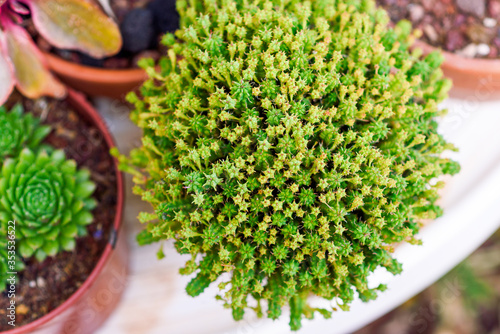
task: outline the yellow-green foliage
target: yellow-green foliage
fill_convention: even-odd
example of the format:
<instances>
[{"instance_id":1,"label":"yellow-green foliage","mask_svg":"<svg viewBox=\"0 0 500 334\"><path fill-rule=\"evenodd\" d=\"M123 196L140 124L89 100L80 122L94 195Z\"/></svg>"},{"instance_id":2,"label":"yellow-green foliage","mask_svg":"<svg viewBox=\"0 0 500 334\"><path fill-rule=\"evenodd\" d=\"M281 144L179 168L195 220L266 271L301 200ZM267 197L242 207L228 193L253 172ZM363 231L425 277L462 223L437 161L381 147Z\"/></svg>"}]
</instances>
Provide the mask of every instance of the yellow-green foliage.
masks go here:
<instances>
[{"instance_id":1,"label":"yellow-green foliage","mask_svg":"<svg viewBox=\"0 0 500 334\"><path fill-rule=\"evenodd\" d=\"M439 175L457 173L459 165L439 156L445 149L454 148L437 133L437 103L444 98L450 83L442 78L440 54L431 54L420 61L420 53L408 51L409 27L403 24L394 30L386 28L388 17L383 11L376 10L372 1L259 1L201 0L178 3L182 24L176 40L173 35L166 35L163 42L170 46L158 72L152 63L144 64L151 78L142 88L142 99L131 93L128 99L136 106L131 118L144 130L143 146L133 152L130 159L122 157L122 168L135 174L136 191L155 208L155 214L142 213L140 219L148 226L138 237L141 244L173 238L178 252L192 256L180 274L196 274L186 288L190 295L196 296L226 271L220 297L231 308L235 319L241 319L245 310L252 305L258 314L262 315L261 301L267 301L267 317L279 318L283 305L291 305L291 329L299 329L302 317L311 318L316 310L328 317L333 309L314 309L306 303L309 295L340 301L338 307L347 308L357 292L362 300L374 299L383 286L368 289L367 276L380 265L397 274L402 268L391 256L393 245L401 241L414 242L422 220L435 218L442 213L436 202L442 182L430 183Z\"/></svg>"}]
</instances>

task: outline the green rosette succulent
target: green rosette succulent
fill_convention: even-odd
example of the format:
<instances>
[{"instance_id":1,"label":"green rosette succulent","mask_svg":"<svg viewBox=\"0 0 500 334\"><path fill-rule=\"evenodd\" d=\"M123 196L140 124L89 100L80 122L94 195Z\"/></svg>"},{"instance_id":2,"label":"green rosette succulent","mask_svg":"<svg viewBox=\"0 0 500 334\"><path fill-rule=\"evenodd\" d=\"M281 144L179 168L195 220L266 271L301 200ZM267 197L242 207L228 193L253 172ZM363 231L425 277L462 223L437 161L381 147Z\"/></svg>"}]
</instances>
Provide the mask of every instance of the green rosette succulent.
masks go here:
<instances>
[{"instance_id":1,"label":"green rosette succulent","mask_svg":"<svg viewBox=\"0 0 500 334\"><path fill-rule=\"evenodd\" d=\"M441 156L442 151L455 148L437 132L436 117L444 113L437 106L446 96L451 81L442 78L440 54L434 52L422 59L420 51L407 51L412 38L409 25L402 23L394 29L388 28L389 17L370 0L266 1L197 0L178 2L182 25L176 36L168 35L162 41L170 48L156 71L153 62L142 62L151 78L141 88L142 99L132 92L127 99L136 105L131 119L144 131L142 146L131 153L130 158L120 157L122 169L134 174L135 192L154 207L156 213L140 213L139 220L148 226L138 237L140 245L173 238L177 252L191 256L180 274L195 276L186 288L189 295L195 296L219 278L220 298L238 321L250 307L262 316L266 302L268 318L278 319L284 305L290 305L290 328L299 330L302 318L312 318L316 311L327 317L338 307L346 310L356 295L364 301L374 299L385 286L368 287L368 276L380 266L397 275L402 269L391 253L398 242L419 243L415 237L423 220L437 218L442 212L436 203L442 183L435 180L443 174L455 174L459 169L458 164ZM307 303L311 294L332 301L330 308L315 308Z\"/></svg>"},{"instance_id":2,"label":"green rosette succulent","mask_svg":"<svg viewBox=\"0 0 500 334\"><path fill-rule=\"evenodd\" d=\"M63 250L72 251L75 246L75 238L86 235L86 226L92 222L93 218L91 211L97 204L91 196L95 189L95 185L90 179L90 173L86 170L78 170L75 161L66 159L63 151L55 150L49 154L44 149L36 153L27 148L21 151L19 157L8 159L4 163L0 177L0 217L2 224L6 224L9 220L16 221L16 247L21 257L28 258L34 255L40 262L48 256L52 256Z\"/></svg>"},{"instance_id":3,"label":"green rosette succulent","mask_svg":"<svg viewBox=\"0 0 500 334\"><path fill-rule=\"evenodd\" d=\"M44 126L40 125L40 120L29 113L25 114L21 104L17 104L8 112L5 106L0 107L0 161L2 161L8 157L16 157L21 151L24 148L36 149L51 130L49 126Z\"/></svg>"}]
</instances>

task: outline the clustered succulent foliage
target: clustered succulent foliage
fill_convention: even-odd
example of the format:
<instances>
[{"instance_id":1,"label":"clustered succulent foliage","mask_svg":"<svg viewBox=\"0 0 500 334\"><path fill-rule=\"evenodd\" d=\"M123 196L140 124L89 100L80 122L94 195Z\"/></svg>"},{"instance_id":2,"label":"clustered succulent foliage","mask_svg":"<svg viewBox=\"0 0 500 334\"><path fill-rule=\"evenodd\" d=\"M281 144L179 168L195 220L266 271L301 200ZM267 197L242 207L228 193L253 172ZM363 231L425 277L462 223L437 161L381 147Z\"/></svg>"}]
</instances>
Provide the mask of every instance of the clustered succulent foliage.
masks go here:
<instances>
[{"instance_id":1,"label":"clustered succulent foliage","mask_svg":"<svg viewBox=\"0 0 500 334\"><path fill-rule=\"evenodd\" d=\"M50 131L50 127L40 125L40 121L31 114L24 114L22 105L16 104L8 113L4 106L0 107L0 160L2 161L8 157L17 157L23 148L29 148L33 149L39 147L41 142L47 135Z\"/></svg>"},{"instance_id":2,"label":"clustered succulent foliage","mask_svg":"<svg viewBox=\"0 0 500 334\"><path fill-rule=\"evenodd\" d=\"M66 159L64 152L40 143L50 131L50 127L40 125L38 120L30 114L24 114L21 106L17 105L8 113L4 108L0 109L0 122L2 134L0 141L0 160L2 164L0 170L0 269L8 266L10 270L2 270L3 273L15 271L8 263L7 258L15 255L7 253L7 246L13 245L17 255L27 259L34 255L40 262L48 256L52 256L63 250L73 250L75 246L75 238L86 234L86 226L92 222L93 218L91 211L97 204L91 196L95 189L95 185L90 179L90 172L84 169L78 170L75 161ZM10 238L8 221L15 221L15 240ZM5 287L5 280L3 276L0 289ZM21 264L19 259L16 263L18 269Z\"/></svg>"},{"instance_id":3,"label":"clustered succulent foliage","mask_svg":"<svg viewBox=\"0 0 500 334\"><path fill-rule=\"evenodd\" d=\"M144 130L143 145L120 163L123 169L135 174L135 191L154 207L155 214L143 213L138 218L148 226L137 238L141 244L173 238L178 253L191 255L180 274L195 274L186 291L194 297L220 277L221 298L232 311L235 319L242 319L245 309L252 307L260 317L263 312L262 301L267 301L267 317L277 319L285 305L291 306L290 327L295 330L301 327L302 318L312 318L315 310L328 317L334 309L315 309L307 303L308 295L315 295L335 302L341 309L346 309L357 293L363 301L374 299L383 285L371 289L366 282L368 275L380 266L397 275L402 267L391 255L395 243L404 242L418 243L415 237L423 220L436 218L442 213L436 202L442 182L432 181L444 174L454 174L460 169L456 163L441 157L442 151L455 148L437 133L438 104L446 95L451 82L442 78L440 54L434 53L422 59L420 51L408 52L410 27L403 23L394 29L387 27L388 17L369 0L265 1L195 0L178 2L182 25L176 39L170 34L163 39L170 49L157 72L152 63L144 64L151 78L142 87L142 99L132 92L128 100L136 105L131 118Z\"/></svg>"}]
</instances>

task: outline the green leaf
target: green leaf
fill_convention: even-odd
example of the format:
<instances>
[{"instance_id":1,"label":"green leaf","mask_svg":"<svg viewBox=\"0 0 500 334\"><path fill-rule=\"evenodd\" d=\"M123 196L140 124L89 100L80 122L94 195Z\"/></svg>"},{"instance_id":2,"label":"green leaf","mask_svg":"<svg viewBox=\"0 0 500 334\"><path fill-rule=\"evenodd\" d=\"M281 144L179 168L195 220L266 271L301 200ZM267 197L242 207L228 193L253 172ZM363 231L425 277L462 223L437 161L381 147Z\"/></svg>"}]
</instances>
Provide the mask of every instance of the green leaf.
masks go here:
<instances>
[{"instance_id":1,"label":"green leaf","mask_svg":"<svg viewBox=\"0 0 500 334\"><path fill-rule=\"evenodd\" d=\"M38 248L35 254L35 258L36 258L38 262L42 262L47 258L47 254L45 252L42 248Z\"/></svg>"},{"instance_id":2,"label":"green leaf","mask_svg":"<svg viewBox=\"0 0 500 334\"><path fill-rule=\"evenodd\" d=\"M93 217L91 213L87 211L80 211L73 219L73 224L80 225L86 225L90 224L93 220Z\"/></svg>"},{"instance_id":3,"label":"green leaf","mask_svg":"<svg viewBox=\"0 0 500 334\"><path fill-rule=\"evenodd\" d=\"M48 256L52 256L56 255L59 250L59 243L55 240L46 240L42 248L42 249Z\"/></svg>"},{"instance_id":4,"label":"green leaf","mask_svg":"<svg viewBox=\"0 0 500 334\"><path fill-rule=\"evenodd\" d=\"M210 284L212 282L207 275L198 274L197 276L190 281L186 287L186 291L189 295L193 297L197 296L203 292Z\"/></svg>"},{"instance_id":5,"label":"green leaf","mask_svg":"<svg viewBox=\"0 0 500 334\"><path fill-rule=\"evenodd\" d=\"M27 242L24 240L20 241L18 241L17 248L18 246L18 250L21 256L25 258L29 258L34 254L35 250L29 246Z\"/></svg>"},{"instance_id":6,"label":"green leaf","mask_svg":"<svg viewBox=\"0 0 500 334\"><path fill-rule=\"evenodd\" d=\"M41 236L30 236L30 237L26 239L26 242L31 248L36 249L40 248L44 243L44 238Z\"/></svg>"},{"instance_id":7,"label":"green leaf","mask_svg":"<svg viewBox=\"0 0 500 334\"><path fill-rule=\"evenodd\" d=\"M78 232L78 230L77 225L73 224L70 224L63 227L62 228L62 235L69 238L73 238L77 236Z\"/></svg>"},{"instance_id":8,"label":"green leaf","mask_svg":"<svg viewBox=\"0 0 500 334\"><path fill-rule=\"evenodd\" d=\"M75 196L80 198L84 198L89 196L95 191L96 187L94 183L90 181L89 181L78 183L75 190Z\"/></svg>"},{"instance_id":9,"label":"green leaf","mask_svg":"<svg viewBox=\"0 0 500 334\"><path fill-rule=\"evenodd\" d=\"M69 238L60 237L59 240L59 242L61 246L61 248L67 251L73 251L76 245L75 239Z\"/></svg>"}]
</instances>

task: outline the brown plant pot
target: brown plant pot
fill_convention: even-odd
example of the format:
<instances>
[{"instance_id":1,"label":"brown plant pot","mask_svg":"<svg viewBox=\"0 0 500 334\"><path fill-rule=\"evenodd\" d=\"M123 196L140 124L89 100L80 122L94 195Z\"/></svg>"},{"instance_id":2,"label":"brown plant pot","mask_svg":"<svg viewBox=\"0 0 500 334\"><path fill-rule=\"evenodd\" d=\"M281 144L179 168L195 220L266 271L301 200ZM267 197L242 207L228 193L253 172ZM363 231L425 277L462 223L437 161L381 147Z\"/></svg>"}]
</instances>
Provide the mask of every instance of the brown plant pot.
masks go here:
<instances>
[{"instance_id":1,"label":"brown plant pot","mask_svg":"<svg viewBox=\"0 0 500 334\"><path fill-rule=\"evenodd\" d=\"M111 69L97 68L86 66L68 61L49 53L44 53L49 67L62 81L70 87L83 92L91 96L103 96L120 99L125 97L127 93L138 88L147 78L145 71L141 69Z\"/></svg>"},{"instance_id":2,"label":"brown plant pot","mask_svg":"<svg viewBox=\"0 0 500 334\"><path fill-rule=\"evenodd\" d=\"M42 334L89 334L94 332L107 318L117 305L126 285L128 269L128 251L125 237L118 238L118 233L121 225L124 200L124 186L123 175L118 169L116 159L114 166L117 177L117 206L111 238L106 247L100 259L89 276L76 292L63 303L46 315L28 324L2 333L7 334L25 334L29 333ZM113 139L103 120L96 110L88 103L82 94L69 90L67 100L83 118L94 124L100 131L107 145L111 148L115 146Z\"/></svg>"},{"instance_id":3,"label":"brown plant pot","mask_svg":"<svg viewBox=\"0 0 500 334\"><path fill-rule=\"evenodd\" d=\"M453 82L453 87L450 92L450 96L468 100L483 101L496 99L500 99L500 59L488 59L466 58L450 52L445 51L441 51L444 56L445 60L442 66L442 69L446 77L450 78ZM419 40L413 46L419 48L426 54L439 49Z\"/></svg>"}]
</instances>

